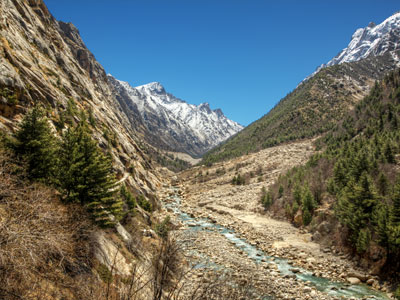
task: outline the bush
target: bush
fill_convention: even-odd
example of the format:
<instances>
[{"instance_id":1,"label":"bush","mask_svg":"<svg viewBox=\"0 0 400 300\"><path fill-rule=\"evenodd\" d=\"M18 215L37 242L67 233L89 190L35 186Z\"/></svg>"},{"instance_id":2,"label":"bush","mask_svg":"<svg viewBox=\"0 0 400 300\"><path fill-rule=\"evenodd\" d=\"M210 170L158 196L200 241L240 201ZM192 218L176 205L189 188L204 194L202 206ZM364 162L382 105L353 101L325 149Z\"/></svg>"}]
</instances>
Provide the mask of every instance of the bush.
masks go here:
<instances>
[{"instance_id":1,"label":"bush","mask_svg":"<svg viewBox=\"0 0 400 300\"><path fill-rule=\"evenodd\" d=\"M137 205L135 197L132 194L126 187L127 186L123 185L121 187L120 193L122 198L128 206L129 212L133 213Z\"/></svg>"},{"instance_id":2,"label":"bush","mask_svg":"<svg viewBox=\"0 0 400 300\"><path fill-rule=\"evenodd\" d=\"M307 208L304 208L303 213L303 222L304 226L305 226L309 225L312 219L312 216L310 212Z\"/></svg>"},{"instance_id":3,"label":"bush","mask_svg":"<svg viewBox=\"0 0 400 300\"><path fill-rule=\"evenodd\" d=\"M261 202L263 205L265 209L267 209L271 206L273 202L273 198L271 192L266 190L265 187L263 187L261 193Z\"/></svg>"},{"instance_id":4,"label":"bush","mask_svg":"<svg viewBox=\"0 0 400 300\"><path fill-rule=\"evenodd\" d=\"M152 210L152 206L150 202L144 197L144 194L143 196L142 194L138 196L137 201L138 205L146 211L151 212Z\"/></svg>"},{"instance_id":5,"label":"bush","mask_svg":"<svg viewBox=\"0 0 400 300\"><path fill-rule=\"evenodd\" d=\"M239 175L234 176L232 180L232 184L235 185L244 185L245 183L245 179L241 174L237 174Z\"/></svg>"},{"instance_id":6,"label":"bush","mask_svg":"<svg viewBox=\"0 0 400 300\"><path fill-rule=\"evenodd\" d=\"M168 216L166 217L165 217L163 221L155 226L155 231L160 237L165 239L165 238L169 237L168 236L170 221L170 217Z\"/></svg>"}]
</instances>

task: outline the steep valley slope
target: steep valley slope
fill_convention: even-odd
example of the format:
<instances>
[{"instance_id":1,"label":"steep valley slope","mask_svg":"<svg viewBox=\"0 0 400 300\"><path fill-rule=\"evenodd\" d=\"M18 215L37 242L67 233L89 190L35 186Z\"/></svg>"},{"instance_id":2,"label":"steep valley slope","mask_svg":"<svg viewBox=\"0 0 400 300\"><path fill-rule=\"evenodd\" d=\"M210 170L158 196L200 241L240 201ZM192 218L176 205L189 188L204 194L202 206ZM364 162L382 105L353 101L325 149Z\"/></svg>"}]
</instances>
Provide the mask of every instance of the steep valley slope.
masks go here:
<instances>
[{"instance_id":1,"label":"steep valley slope","mask_svg":"<svg viewBox=\"0 0 400 300\"><path fill-rule=\"evenodd\" d=\"M158 151L144 141L143 134L146 130L140 119L130 118L113 94L104 70L84 44L74 24L56 21L42 0L1 0L0 5L0 125L2 141L1 146L0 180L3 188L0 202L0 265L0 299L110 299L112 293L116 297L127 290L121 290L116 283L110 288L110 280L120 281L121 277L132 275L133 267L149 271L152 265L152 254L162 242L151 228L153 222L158 222L150 213L138 205L134 214L127 212L128 203L124 203L124 219L113 228L104 229L95 225L82 207L61 203L59 192L53 189L17 176L21 166L16 167L11 155L3 150L3 137L16 131L21 120L33 106L42 106L54 134L59 137L69 128L86 119L92 137L103 151L109 153L112 159L112 172L116 175L119 185L124 185L133 197L138 197L155 209L160 205L159 192L163 185L168 184L171 173L156 163L152 155ZM143 300L150 294L148 283L141 291ZM146 282L151 274L147 273L140 280Z\"/></svg>"},{"instance_id":2,"label":"steep valley slope","mask_svg":"<svg viewBox=\"0 0 400 300\"><path fill-rule=\"evenodd\" d=\"M378 25L371 24L365 28L358 29L354 34L348 46L344 49L334 58L300 83L295 89L282 99L278 103L272 110L237 134L212 150L203 157L204 163L210 163L239 156L244 154L289 141L317 136L330 130L364 97L368 94L375 82L381 80L390 71L399 66L400 62L400 53L398 41L400 37L400 13L396 13Z\"/></svg>"}]
</instances>

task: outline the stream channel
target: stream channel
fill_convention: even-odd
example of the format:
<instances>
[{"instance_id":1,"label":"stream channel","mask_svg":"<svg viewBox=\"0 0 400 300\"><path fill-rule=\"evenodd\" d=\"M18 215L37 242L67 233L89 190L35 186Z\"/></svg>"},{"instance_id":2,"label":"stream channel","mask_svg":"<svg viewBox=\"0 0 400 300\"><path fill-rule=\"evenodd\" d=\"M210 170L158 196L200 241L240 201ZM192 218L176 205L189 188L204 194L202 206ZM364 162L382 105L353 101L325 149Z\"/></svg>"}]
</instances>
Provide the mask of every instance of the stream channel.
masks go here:
<instances>
[{"instance_id":1,"label":"stream channel","mask_svg":"<svg viewBox=\"0 0 400 300\"><path fill-rule=\"evenodd\" d=\"M243 238L238 237L234 230L225 227L214 223L210 220L205 218L194 218L181 211L180 207L182 201L178 193L178 189L174 188L173 193L167 200L164 207L172 211L183 224L187 226L187 230L192 231L197 231L201 230L218 232L231 242L234 246L240 249L244 252L257 264L264 262L276 264L281 276L289 275L296 276L298 280L311 283L318 290L329 295L338 297L362 299L390 299L383 293L372 289L368 286L364 284L351 285L346 283L334 281L327 278L313 276L311 271L300 268L296 268L300 272L294 273L290 270L295 267L288 263L287 259L277 257L269 256L249 243ZM207 268L208 261L200 265ZM274 299L267 295L265 299Z\"/></svg>"}]
</instances>

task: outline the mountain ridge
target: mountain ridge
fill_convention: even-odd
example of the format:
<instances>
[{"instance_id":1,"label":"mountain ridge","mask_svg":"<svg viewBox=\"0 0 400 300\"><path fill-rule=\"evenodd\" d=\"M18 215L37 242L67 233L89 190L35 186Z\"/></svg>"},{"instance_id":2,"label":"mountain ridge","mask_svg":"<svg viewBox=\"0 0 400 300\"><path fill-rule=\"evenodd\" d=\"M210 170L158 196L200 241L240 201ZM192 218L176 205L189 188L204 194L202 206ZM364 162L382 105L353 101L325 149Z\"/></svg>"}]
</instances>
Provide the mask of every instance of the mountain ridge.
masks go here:
<instances>
[{"instance_id":1,"label":"mountain ridge","mask_svg":"<svg viewBox=\"0 0 400 300\"><path fill-rule=\"evenodd\" d=\"M400 40L400 13L397 13L378 25L371 25L363 29L364 35L360 35L361 29L354 35L348 51L344 49L337 55L343 59L331 60L330 66L323 65L299 84L294 90L281 100L265 115L248 126L236 135L229 139L206 154L203 159L203 163L210 163L234 157L286 142L300 139L309 138L322 134L333 127L336 122L340 120L342 116L367 94L376 81L383 79L384 75L400 66L400 43L392 44L393 39ZM365 50L364 54L370 49L366 58L362 58L357 49ZM365 49L362 37L370 42L369 48ZM369 38L378 37L378 41L372 44ZM355 53L359 53L360 59L356 59ZM351 53L347 56L339 54L341 53ZM374 53L373 49L378 49Z\"/></svg>"},{"instance_id":2,"label":"mountain ridge","mask_svg":"<svg viewBox=\"0 0 400 300\"><path fill-rule=\"evenodd\" d=\"M383 21L383 22L378 25L371 21L366 27L357 29L353 34L349 44L327 63L321 65L310 75L301 82L303 82L315 75L319 71L324 68L335 65L345 63L354 62L366 58L371 55L374 56L379 56L389 51L394 51L400 49L400 44L397 39L400 35L400 12L397 12ZM393 58L398 62L400 62L400 57L396 55Z\"/></svg>"},{"instance_id":3,"label":"mountain ridge","mask_svg":"<svg viewBox=\"0 0 400 300\"><path fill-rule=\"evenodd\" d=\"M148 130L159 137L163 144L173 151L188 153L194 157L198 157L218 144L235 134L243 128L241 125L227 118L219 108L212 110L207 102L202 103L198 105L190 104L166 91L164 87L158 82L152 82L141 86L133 87L128 83L114 78L111 74L107 74L109 81L120 96L122 95L125 102L135 106Z\"/></svg>"}]
</instances>

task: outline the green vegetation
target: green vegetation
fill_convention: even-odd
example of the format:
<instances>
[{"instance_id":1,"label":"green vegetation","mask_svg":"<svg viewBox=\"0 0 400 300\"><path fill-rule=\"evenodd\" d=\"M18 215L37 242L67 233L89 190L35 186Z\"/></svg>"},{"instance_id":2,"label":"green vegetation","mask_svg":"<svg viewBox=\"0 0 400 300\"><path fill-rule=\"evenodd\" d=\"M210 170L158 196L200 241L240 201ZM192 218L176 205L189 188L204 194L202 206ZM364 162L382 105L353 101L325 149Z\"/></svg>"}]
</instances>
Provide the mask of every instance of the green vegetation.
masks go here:
<instances>
[{"instance_id":1,"label":"green vegetation","mask_svg":"<svg viewBox=\"0 0 400 300\"><path fill-rule=\"evenodd\" d=\"M150 202L142 195L140 195L137 197L137 201L138 205L146 211L151 212L152 210L152 206Z\"/></svg>"},{"instance_id":2,"label":"green vegetation","mask_svg":"<svg viewBox=\"0 0 400 300\"><path fill-rule=\"evenodd\" d=\"M245 181L244 175L243 177L240 173L236 175L235 175L232 180L232 184L235 185L245 185L246 183L246 179Z\"/></svg>"},{"instance_id":3,"label":"green vegetation","mask_svg":"<svg viewBox=\"0 0 400 300\"><path fill-rule=\"evenodd\" d=\"M273 203L273 199L271 193L268 191L267 191L265 187L263 187L261 193L261 202L265 208L266 209L268 209Z\"/></svg>"},{"instance_id":4,"label":"green vegetation","mask_svg":"<svg viewBox=\"0 0 400 300\"><path fill-rule=\"evenodd\" d=\"M44 112L41 107L37 106L28 113L23 120L14 136L15 140L11 146L17 155L23 158L27 164L28 173L31 178L42 181L50 182L54 183L54 178L56 177L57 161L56 157L57 151L57 142L51 131L47 118L44 117Z\"/></svg>"},{"instance_id":5,"label":"green vegetation","mask_svg":"<svg viewBox=\"0 0 400 300\"><path fill-rule=\"evenodd\" d=\"M156 152L154 155L155 160L162 166L166 167L167 168L172 171L177 172L184 170L190 167L190 163L184 160L180 159L172 154L167 153L165 154L161 154L163 153Z\"/></svg>"},{"instance_id":6,"label":"green vegetation","mask_svg":"<svg viewBox=\"0 0 400 300\"><path fill-rule=\"evenodd\" d=\"M124 183L121 187L120 192L120 194L123 200L127 205L128 206L128 210L130 213L134 213L134 211L137 205L135 197L132 194L126 187Z\"/></svg>"},{"instance_id":7,"label":"green vegetation","mask_svg":"<svg viewBox=\"0 0 400 300\"><path fill-rule=\"evenodd\" d=\"M400 96L400 70L386 76L382 83L376 83L370 94L361 101L349 115L324 137L317 141L317 146L325 150L313 156L305 166L293 168L285 175L280 177L276 183L265 194L270 193L273 201L279 197L283 197L287 216L293 220L296 214L301 210L304 225L308 225L315 216L313 212L322 203L330 204L334 209L337 220L347 228L347 242L358 254L365 254L373 246L379 246L385 249L388 261L393 269L399 268L400 248L400 176L397 166L397 156L400 152L400 132L399 128Z\"/></svg>"},{"instance_id":8,"label":"green vegetation","mask_svg":"<svg viewBox=\"0 0 400 300\"><path fill-rule=\"evenodd\" d=\"M34 181L38 181L55 186L61 193L64 202L77 202L86 207L91 214L96 223L102 226L112 226L125 215L123 202L125 202L128 212L133 212L136 206L136 200L124 185L119 192L116 178L113 174L111 156L103 152L92 138L90 129L86 121L84 113L80 114L80 120L76 125L75 116L79 112L71 99L66 110L67 122L70 126L65 130L60 139L56 138L50 129L49 122L42 108L38 106L34 107L25 117L9 144L15 153L27 166L27 172L30 179ZM138 203L146 210L151 212L151 204L141 195Z\"/></svg>"},{"instance_id":9,"label":"green vegetation","mask_svg":"<svg viewBox=\"0 0 400 300\"><path fill-rule=\"evenodd\" d=\"M91 137L86 123L81 123L74 128L68 128L63 136L60 149L60 164L59 187L65 196L65 201L71 202L78 201L82 204L86 205L93 215L97 223L101 224L105 226L112 225L114 221L109 214L112 214L118 221L122 215L122 202L116 196L115 192L117 188L115 177L112 172L112 166L111 157L103 153Z\"/></svg>"},{"instance_id":10,"label":"green vegetation","mask_svg":"<svg viewBox=\"0 0 400 300\"><path fill-rule=\"evenodd\" d=\"M334 128L336 124L344 118L349 110L358 100L363 91L356 86L367 86L367 79L372 80L377 78L382 79L384 75L385 61L382 57L378 64L371 59L353 63L338 65L322 69L314 76L301 84L292 92L285 97L270 111L265 115L222 144L213 149L204 156L202 163L207 165L219 161L241 156L251 152L256 152L262 149L291 141L314 137L325 133Z\"/></svg>"},{"instance_id":11,"label":"green vegetation","mask_svg":"<svg viewBox=\"0 0 400 300\"><path fill-rule=\"evenodd\" d=\"M7 105L8 104L12 106L18 104L18 98L17 93L7 88L2 88L4 89L0 89L0 96L4 97L7 101Z\"/></svg>"},{"instance_id":12,"label":"green vegetation","mask_svg":"<svg viewBox=\"0 0 400 300\"><path fill-rule=\"evenodd\" d=\"M97 268L97 273L98 273L100 278L103 282L108 283L112 282L113 278L112 272L109 270L107 266L101 263L100 262Z\"/></svg>"},{"instance_id":13,"label":"green vegetation","mask_svg":"<svg viewBox=\"0 0 400 300\"><path fill-rule=\"evenodd\" d=\"M166 216L163 221L155 226L155 232L162 238L166 239L168 236L169 228L171 221L169 216Z\"/></svg>"}]
</instances>

